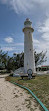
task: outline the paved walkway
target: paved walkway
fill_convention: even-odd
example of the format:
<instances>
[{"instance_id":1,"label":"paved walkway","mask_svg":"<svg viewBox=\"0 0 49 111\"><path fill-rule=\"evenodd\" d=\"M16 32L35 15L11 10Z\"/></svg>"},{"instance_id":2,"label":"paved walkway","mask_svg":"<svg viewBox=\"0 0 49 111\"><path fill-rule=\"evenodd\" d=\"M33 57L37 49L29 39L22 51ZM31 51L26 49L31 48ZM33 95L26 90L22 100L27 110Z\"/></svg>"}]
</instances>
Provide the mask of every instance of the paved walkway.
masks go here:
<instances>
[{"instance_id":1,"label":"paved walkway","mask_svg":"<svg viewBox=\"0 0 49 111\"><path fill-rule=\"evenodd\" d=\"M32 95L30 95L23 89L22 89L19 87L12 84L7 81L6 82L4 77L7 75L2 76L4 75L1 76L0 74L0 111L41 111L39 110L39 106L37 106L37 103L36 105L35 100L30 96Z\"/></svg>"}]
</instances>

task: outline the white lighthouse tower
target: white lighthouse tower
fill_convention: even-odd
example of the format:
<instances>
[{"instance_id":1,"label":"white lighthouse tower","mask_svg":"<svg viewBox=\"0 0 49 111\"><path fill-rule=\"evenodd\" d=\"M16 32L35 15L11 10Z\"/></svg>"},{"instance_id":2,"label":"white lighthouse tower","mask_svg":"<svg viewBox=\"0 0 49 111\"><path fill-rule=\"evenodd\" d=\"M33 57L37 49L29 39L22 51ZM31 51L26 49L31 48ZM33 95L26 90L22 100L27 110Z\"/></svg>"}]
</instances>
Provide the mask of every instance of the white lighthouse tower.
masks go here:
<instances>
[{"instance_id":1,"label":"white lighthouse tower","mask_svg":"<svg viewBox=\"0 0 49 111\"><path fill-rule=\"evenodd\" d=\"M35 65L34 52L33 46L33 42L32 38L33 40L32 34L34 30L32 27L32 21L31 23L30 19L27 18L25 22L24 21L24 26L23 30L24 34L24 71L26 74L28 70L31 69L33 73L37 72L35 70Z\"/></svg>"}]
</instances>

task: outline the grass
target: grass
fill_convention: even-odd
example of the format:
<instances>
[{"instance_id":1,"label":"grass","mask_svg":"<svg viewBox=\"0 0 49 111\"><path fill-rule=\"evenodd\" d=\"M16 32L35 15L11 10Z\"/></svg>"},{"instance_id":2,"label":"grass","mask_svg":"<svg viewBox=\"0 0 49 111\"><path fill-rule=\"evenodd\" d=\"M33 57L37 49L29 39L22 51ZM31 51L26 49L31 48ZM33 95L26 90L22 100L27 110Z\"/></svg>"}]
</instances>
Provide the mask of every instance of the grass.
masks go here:
<instances>
[{"instance_id":1,"label":"grass","mask_svg":"<svg viewBox=\"0 0 49 111\"><path fill-rule=\"evenodd\" d=\"M41 76L36 76L35 79L27 80L23 79L25 80L21 80L20 78L14 77L7 77L4 79L9 80L10 80L18 83L29 88L29 89L33 91L33 92L43 103L48 109L49 111L49 75L45 75Z\"/></svg>"}]
</instances>

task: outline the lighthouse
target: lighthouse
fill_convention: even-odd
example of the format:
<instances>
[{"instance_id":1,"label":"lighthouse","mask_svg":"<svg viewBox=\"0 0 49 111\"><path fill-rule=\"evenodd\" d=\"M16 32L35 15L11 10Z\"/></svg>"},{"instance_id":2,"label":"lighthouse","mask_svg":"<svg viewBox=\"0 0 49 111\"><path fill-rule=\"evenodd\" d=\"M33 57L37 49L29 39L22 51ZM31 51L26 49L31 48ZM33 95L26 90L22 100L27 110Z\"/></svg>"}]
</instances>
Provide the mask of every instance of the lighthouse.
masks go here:
<instances>
[{"instance_id":1,"label":"lighthouse","mask_svg":"<svg viewBox=\"0 0 49 111\"><path fill-rule=\"evenodd\" d=\"M32 27L32 21L31 23L30 19L27 18L25 22L24 21L24 26L23 30L24 34L24 71L26 74L29 69L32 70L33 73L37 72L35 70L35 60L34 55L33 42L33 35L34 29Z\"/></svg>"}]
</instances>

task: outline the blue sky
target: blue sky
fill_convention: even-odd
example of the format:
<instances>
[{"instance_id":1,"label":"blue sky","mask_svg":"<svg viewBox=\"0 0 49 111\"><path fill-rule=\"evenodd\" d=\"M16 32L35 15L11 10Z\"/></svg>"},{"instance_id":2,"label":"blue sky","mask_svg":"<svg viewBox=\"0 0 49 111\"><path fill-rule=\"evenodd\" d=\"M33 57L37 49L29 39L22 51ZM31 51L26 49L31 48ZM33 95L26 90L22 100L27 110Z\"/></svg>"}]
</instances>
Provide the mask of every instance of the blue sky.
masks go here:
<instances>
[{"instance_id":1,"label":"blue sky","mask_svg":"<svg viewBox=\"0 0 49 111\"><path fill-rule=\"evenodd\" d=\"M24 51L24 35L22 31L22 30L24 26L24 21L27 19L25 18L30 18L31 22L32 20L32 25L34 29L33 37L34 45L34 49L38 52L42 51L46 51L47 49L47 61L48 62L44 63L49 65L49 0L0 0L0 46L3 51L8 51L8 53L11 57L14 52L19 53L23 51Z\"/></svg>"}]
</instances>

